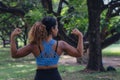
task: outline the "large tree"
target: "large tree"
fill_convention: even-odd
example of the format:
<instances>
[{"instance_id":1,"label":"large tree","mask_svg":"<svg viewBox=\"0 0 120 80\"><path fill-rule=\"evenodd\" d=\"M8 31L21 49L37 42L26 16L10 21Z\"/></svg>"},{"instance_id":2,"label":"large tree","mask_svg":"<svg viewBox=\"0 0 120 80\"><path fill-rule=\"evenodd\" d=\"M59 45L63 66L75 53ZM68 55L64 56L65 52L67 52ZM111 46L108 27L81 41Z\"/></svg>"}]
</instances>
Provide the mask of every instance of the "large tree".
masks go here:
<instances>
[{"instance_id":1,"label":"large tree","mask_svg":"<svg viewBox=\"0 0 120 80\"><path fill-rule=\"evenodd\" d=\"M92 1L88 0L87 0L88 10L89 19L88 34L89 48L89 59L88 64L86 68L86 69L98 71L104 71L104 68L102 62L102 57L101 48L101 44L100 29L100 19L101 9L101 5L104 3L100 0L90 0Z\"/></svg>"},{"instance_id":2,"label":"large tree","mask_svg":"<svg viewBox=\"0 0 120 80\"><path fill-rule=\"evenodd\" d=\"M87 0L88 9L89 21L88 32L87 36L88 34L89 48L89 59L88 64L86 68L86 70L104 71L104 68L102 62L102 52L101 54L102 49L115 42L119 40L120 38L120 33L114 30L116 29L114 28L109 31L108 29L108 25L101 29L103 30L100 30L100 21L101 17L100 17L102 13L105 9L109 9L108 10L106 14L106 18L105 20L107 24L108 22L109 21L111 17L118 16L120 12L119 8L120 6L120 5L119 1L115 0L117 1L113 0L115 1L110 0L112 1L106 5L105 3L104 5L104 2L100 0ZM114 35L112 34L115 33ZM109 35L110 37L107 36ZM113 11L114 9L114 13Z\"/></svg>"},{"instance_id":3,"label":"large tree","mask_svg":"<svg viewBox=\"0 0 120 80\"><path fill-rule=\"evenodd\" d=\"M100 17L103 11L107 9L108 9L108 12L106 14L106 23L107 23L109 19L113 16L117 16L119 14L119 10L118 6L119 8L119 1L115 1L115 0L110 2L109 4L103 4L105 3L101 0L87 0L89 20L89 23L88 30L85 36L84 37L85 40L88 40L89 44L89 61L87 66L86 69L87 70L104 71L104 68L102 62L102 55L101 51L102 49L119 40L120 36L119 34L120 34L119 32L112 30L114 29L108 30L108 28L103 27L101 31L100 28ZM57 13L53 11L52 0L42 0L43 7L47 10L48 13L53 13L53 15L54 15L58 18L59 26L61 26L63 25L59 23L61 22L59 22L62 16L60 15L61 13L62 8L63 8L62 4L65 3L70 6L70 5L68 4L70 3L65 0L60 0L58 7ZM60 32L59 32L61 36L61 38L65 40L71 44L71 45L76 46L77 40L77 39L70 36L66 36L65 32L63 27L60 27ZM113 10L116 9L117 6L118 10L114 10L115 14L114 12L113 14ZM115 33L114 35L110 35L112 34L111 32ZM72 7L69 7L69 8L70 9ZM111 37L108 37L109 36Z\"/></svg>"}]
</instances>

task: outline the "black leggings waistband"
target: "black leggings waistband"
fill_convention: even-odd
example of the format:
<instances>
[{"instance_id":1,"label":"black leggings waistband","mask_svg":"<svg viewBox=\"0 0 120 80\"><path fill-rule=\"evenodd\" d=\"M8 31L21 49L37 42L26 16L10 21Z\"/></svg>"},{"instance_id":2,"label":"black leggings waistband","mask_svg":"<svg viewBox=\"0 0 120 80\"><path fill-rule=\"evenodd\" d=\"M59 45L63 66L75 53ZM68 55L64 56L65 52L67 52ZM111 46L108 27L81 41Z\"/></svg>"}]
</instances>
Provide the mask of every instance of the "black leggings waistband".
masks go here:
<instances>
[{"instance_id":1,"label":"black leggings waistband","mask_svg":"<svg viewBox=\"0 0 120 80\"><path fill-rule=\"evenodd\" d=\"M57 68L54 68L50 69L37 69L36 71L35 80L62 80Z\"/></svg>"}]
</instances>

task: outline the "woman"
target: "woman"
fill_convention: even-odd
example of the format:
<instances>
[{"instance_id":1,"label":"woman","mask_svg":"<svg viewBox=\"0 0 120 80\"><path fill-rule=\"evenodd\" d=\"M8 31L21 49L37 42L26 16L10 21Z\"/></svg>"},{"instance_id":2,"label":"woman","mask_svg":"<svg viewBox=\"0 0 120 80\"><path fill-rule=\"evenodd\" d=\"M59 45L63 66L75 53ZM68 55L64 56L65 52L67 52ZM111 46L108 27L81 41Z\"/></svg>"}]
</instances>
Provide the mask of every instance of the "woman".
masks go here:
<instances>
[{"instance_id":1,"label":"woman","mask_svg":"<svg viewBox=\"0 0 120 80\"><path fill-rule=\"evenodd\" d=\"M81 57L83 52L83 37L82 33L77 30L79 29L74 29L72 32L72 34L74 34L78 36L78 43L77 48L75 48L71 46L67 43L66 42L61 40L59 41L54 40L53 37L57 36L58 30L58 25L56 19L55 19L52 17L44 17L41 22L36 22L32 27L29 32L28 39L29 37L29 44L23 47L24 48L17 49L16 46L15 40L14 38L22 32L21 29L17 28L12 32L11 37L11 54L13 58L18 58L26 56L31 53L35 56L36 60L37 68L35 78L35 80L62 80L58 71L57 66L60 55L64 52L68 53L68 55L75 57Z\"/></svg>"}]
</instances>

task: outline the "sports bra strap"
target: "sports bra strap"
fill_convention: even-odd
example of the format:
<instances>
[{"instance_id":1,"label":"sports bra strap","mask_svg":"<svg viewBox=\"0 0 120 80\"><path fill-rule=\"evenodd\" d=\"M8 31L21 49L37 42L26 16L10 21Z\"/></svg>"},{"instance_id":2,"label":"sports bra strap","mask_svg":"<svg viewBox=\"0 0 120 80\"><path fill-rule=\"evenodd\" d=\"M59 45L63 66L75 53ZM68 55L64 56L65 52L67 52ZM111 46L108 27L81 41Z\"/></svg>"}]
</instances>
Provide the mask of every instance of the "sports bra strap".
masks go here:
<instances>
[{"instance_id":1,"label":"sports bra strap","mask_svg":"<svg viewBox=\"0 0 120 80\"><path fill-rule=\"evenodd\" d=\"M39 44L38 47L40 51L41 54L41 49Z\"/></svg>"},{"instance_id":2,"label":"sports bra strap","mask_svg":"<svg viewBox=\"0 0 120 80\"><path fill-rule=\"evenodd\" d=\"M55 52L57 52L58 42L58 40L56 44ZM41 48L39 44L38 47L40 51L41 54Z\"/></svg>"},{"instance_id":3,"label":"sports bra strap","mask_svg":"<svg viewBox=\"0 0 120 80\"><path fill-rule=\"evenodd\" d=\"M58 42L57 40L57 42L55 52L57 52Z\"/></svg>"}]
</instances>

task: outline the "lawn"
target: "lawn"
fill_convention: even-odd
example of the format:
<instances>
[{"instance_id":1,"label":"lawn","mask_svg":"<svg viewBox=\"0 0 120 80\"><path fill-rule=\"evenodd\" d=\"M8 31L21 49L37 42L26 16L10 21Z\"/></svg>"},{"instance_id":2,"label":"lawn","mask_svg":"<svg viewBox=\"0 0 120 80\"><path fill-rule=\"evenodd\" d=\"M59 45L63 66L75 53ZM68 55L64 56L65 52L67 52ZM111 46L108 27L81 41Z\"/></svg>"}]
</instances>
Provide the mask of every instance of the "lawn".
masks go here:
<instances>
[{"instance_id":1,"label":"lawn","mask_svg":"<svg viewBox=\"0 0 120 80\"><path fill-rule=\"evenodd\" d=\"M120 56L120 44L114 44L102 50L103 56Z\"/></svg>"},{"instance_id":2,"label":"lawn","mask_svg":"<svg viewBox=\"0 0 120 80\"><path fill-rule=\"evenodd\" d=\"M36 66L34 57L31 57L31 55L28 56L23 58L17 59L13 59L11 58L9 48L0 48L0 80L33 80L35 74ZM59 71L63 79L64 80L119 80L120 78L120 69L118 66L117 71L118 72L101 72L91 73L93 74L88 73L80 72L86 67L82 65L74 65L76 66L70 65L71 66L65 65L59 65ZM112 55L116 56L114 55L120 56L120 51L118 50L113 50L118 48L119 47L115 45L111 45L113 46L107 48L103 50L103 55L107 56L108 55L112 56ZM117 51L115 52L111 52L112 50Z\"/></svg>"}]
</instances>

